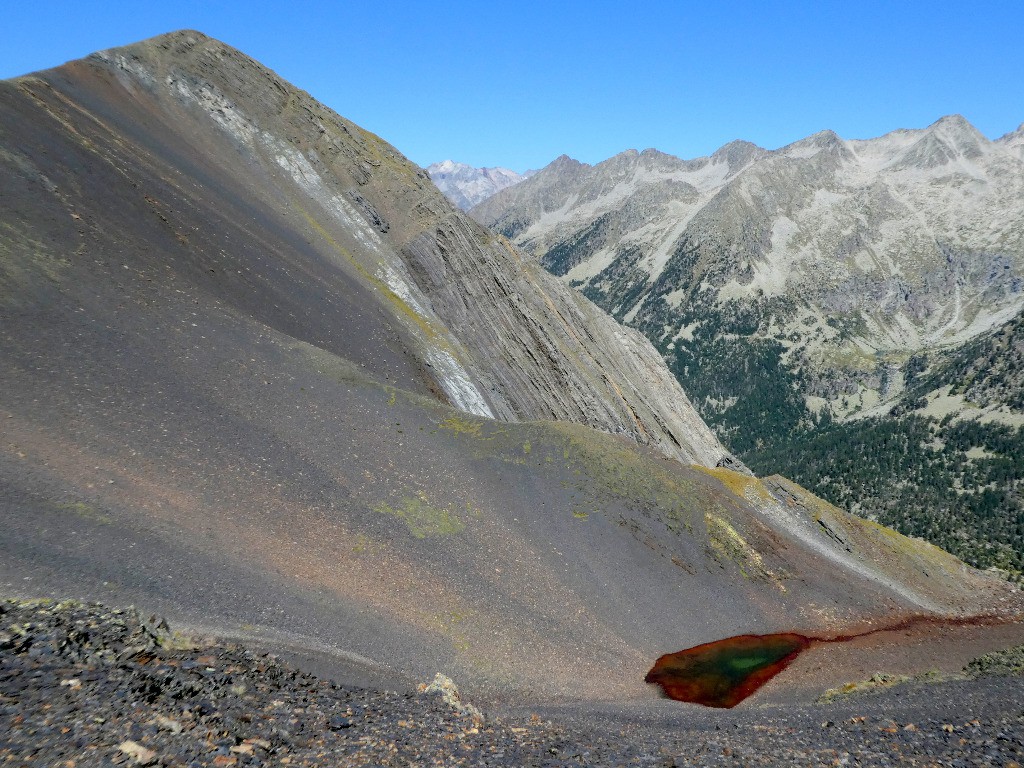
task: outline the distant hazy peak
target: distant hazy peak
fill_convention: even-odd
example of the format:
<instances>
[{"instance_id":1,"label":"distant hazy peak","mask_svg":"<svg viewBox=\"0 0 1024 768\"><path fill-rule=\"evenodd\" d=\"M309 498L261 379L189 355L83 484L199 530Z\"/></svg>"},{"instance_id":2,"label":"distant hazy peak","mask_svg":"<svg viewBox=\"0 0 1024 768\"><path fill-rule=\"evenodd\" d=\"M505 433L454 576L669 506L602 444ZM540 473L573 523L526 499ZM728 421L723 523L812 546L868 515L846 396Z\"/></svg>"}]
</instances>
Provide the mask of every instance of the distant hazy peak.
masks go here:
<instances>
[{"instance_id":1,"label":"distant hazy peak","mask_svg":"<svg viewBox=\"0 0 1024 768\"><path fill-rule=\"evenodd\" d=\"M434 183L450 201L463 210L467 210L492 196L503 189L517 184L532 173L522 174L502 167L478 168L448 159L430 165L425 169Z\"/></svg>"},{"instance_id":2,"label":"distant hazy peak","mask_svg":"<svg viewBox=\"0 0 1024 768\"><path fill-rule=\"evenodd\" d=\"M466 164L453 161L449 159L427 166L426 170L430 173L450 173L463 170L473 170L472 166Z\"/></svg>"}]
</instances>

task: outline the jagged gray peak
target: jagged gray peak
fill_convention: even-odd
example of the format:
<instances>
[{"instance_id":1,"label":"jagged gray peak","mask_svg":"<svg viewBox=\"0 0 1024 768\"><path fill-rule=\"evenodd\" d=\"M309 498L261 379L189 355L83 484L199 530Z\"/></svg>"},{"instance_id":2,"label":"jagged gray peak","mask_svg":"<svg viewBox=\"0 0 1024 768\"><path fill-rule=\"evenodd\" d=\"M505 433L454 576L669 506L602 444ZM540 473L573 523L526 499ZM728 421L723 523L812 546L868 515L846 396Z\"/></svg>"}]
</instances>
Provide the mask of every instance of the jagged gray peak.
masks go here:
<instances>
[{"instance_id":1,"label":"jagged gray peak","mask_svg":"<svg viewBox=\"0 0 1024 768\"><path fill-rule=\"evenodd\" d=\"M450 160L431 164L425 169L432 180L449 200L462 210L466 210L482 202L497 192L514 185L531 175L532 171L521 174L502 167L486 168L477 168Z\"/></svg>"},{"instance_id":2,"label":"jagged gray peak","mask_svg":"<svg viewBox=\"0 0 1024 768\"><path fill-rule=\"evenodd\" d=\"M273 257L251 256L266 274L268 289L281 291L269 304L238 286L218 288L219 300L269 318L285 333L300 333L289 318L302 315L320 332L303 331L304 341L363 365L367 370L410 390L431 393L468 412L508 420L563 419L625 436L685 462L715 466L726 454L646 340L564 286L513 248L454 209L425 175L388 144L340 116L237 50L194 31L180 31L124 48L101 52L69 67L91 69L81 77L95 89L108 89L104 110L117 103L125 112L109 118L128 131L152 130L152 136L199 159L206 171L195 170L197 191L214 183L248 191L242 215L264 223L283 243ZM297 293L276 286L326 272L334 277L303 288L313 304L294 304ZM217 255L189 253L190 246L168 258L182 260L178 269ZM51 88L39 75L20 80L19 88ZM350 304L331 298L338 285L351 285ZM354 327L352 317L361 317L366 331L338 333ZM31 156L13 160L31 166Z\"/></svg>"},{"instance_id":3,"label":"jagged gray peak","mask_svg":"<svg viewBox=\"0 0 1024 768\"><path fill-rule=\"evenodd\" d=\"M1008 133L996 140L996 142L1010 149L1011 151L1016 150L1018 155L1024 158L1024 122L1016 130Z\"/></svg>"},{"instance_id":4,"label":"jagged gray peak","mask_svg":"<svg viewBox=\"0 0 1024 768\"><path fill-rule=\"evenodd\" d=\"M807 396L812 405L853 394L847 407L868 406L881 395L881 371L923 348L959 343L1007 319L1024 305L1024 144L1020 130L991 142L960 115L951 115L923 129L896 131L871 140L848 140L826 130L771 152L743 142L730 143L708 158L661 162L657 171L642 166L635 154L624 153L592 167L568 168L550 166L516 188L499 194L471 211L473 217L538 256L546 267L601 301L603 306L665 344L684 344L702 324L701 312L754 312L756 334L784 345L788 365L821 380Z\"/></svg>"}]
</instances>

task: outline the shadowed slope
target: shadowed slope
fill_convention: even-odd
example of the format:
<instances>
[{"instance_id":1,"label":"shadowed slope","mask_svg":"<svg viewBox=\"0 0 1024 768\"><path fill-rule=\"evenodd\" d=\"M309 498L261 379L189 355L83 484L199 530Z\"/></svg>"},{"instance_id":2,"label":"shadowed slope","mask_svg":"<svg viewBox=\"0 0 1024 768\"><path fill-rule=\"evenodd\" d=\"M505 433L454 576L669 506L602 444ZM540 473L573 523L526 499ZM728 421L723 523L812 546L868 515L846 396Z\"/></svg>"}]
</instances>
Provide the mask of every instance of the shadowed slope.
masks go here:
<instances>
[{"instance_id":1,"label":"shadowed slope","mask_svg":"<svg viewBox=\"0 0 1024 768\"><path fill-rule=\"evenodd\" d=\"M470 686L545 696L650 695L641 680L652 659L669 650L748 631L828 629L930 611L987 611L1007 590L944 554L843 515L781 480L764 483L728 470L687 467L661 454L713 465L722 452L687 403L649 347L565 290L453 210L396 152L232 50L193 33L180 33L0 85L0 191L4 200L0 225L0 584L11 590L132 601L225 633L292 639L296 644L336 649L422 679L442 670ZM586 424L494 421L466 411L511 418L573 418Z\"/></svg>"}]
</instances>

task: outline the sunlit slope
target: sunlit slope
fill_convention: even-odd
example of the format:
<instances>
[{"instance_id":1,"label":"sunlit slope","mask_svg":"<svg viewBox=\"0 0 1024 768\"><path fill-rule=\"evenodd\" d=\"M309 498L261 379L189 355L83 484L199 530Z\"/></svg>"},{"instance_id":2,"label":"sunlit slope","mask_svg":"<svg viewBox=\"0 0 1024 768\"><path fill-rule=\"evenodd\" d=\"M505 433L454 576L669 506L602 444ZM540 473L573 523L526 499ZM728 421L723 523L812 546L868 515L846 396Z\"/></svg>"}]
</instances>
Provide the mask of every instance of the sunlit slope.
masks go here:
<instances>
[{"instance_id":1,"label":"sunlit slope","mask_svg":"<svg viewBox=\"0 0 1024 768\"><path fill-rule=\"evenodd\" d=\"M0 584L5 590L130 602L225 632L333 648L423 679L443 670L468 687L575 696L647 695L642 674L661 653L739 632L823 630L926 612L969 613L1005 606L1006 586L967 569L945 554L846 517L781 481L760 481L713 466L723 454L678 389L658 384L669 375L651 349L555 283L460 215L393 150L217 42L186 32L0 85L0 433ZM268 117L219 100L229 86L240 102L258 86L281 95ZM305 143L319 119L331 141Z\"/></svg>"},{"instance_id":2,"label":"sunlit slope","mask_svg":"<svg viewBox=\"0 0 1024 768\"><path fill-rule=\"evenodd\" d=\"M236 336L238 351L205 353L187 373L173 368L160 353L132 358L140 373L132 390L110 398L117 385L103 374L127 363L83 338L79 355L63 358L68 377L88 382L72 399L67 383L41 373L21 372L23 401L4 403L2 558L5 580L19 590L52 591L152 606L199 623L243 634L275 631L297 634L297 643L338 647L422 678L443 670L466 683L554 694L606 696L640 692L645 667L662 652L742 632L796 629L821 632L923 612L975 612L991 606L1001 590L940 551L847 516L794 491L796 503L775 486L722 470L708 472L637 453L630 443L586 428L548 423L506 424L468 416L364 376L357 367L277 335L263 342ZM203 377L202 370L231 371L219 387Z\"/></svg>"}]
</instances>

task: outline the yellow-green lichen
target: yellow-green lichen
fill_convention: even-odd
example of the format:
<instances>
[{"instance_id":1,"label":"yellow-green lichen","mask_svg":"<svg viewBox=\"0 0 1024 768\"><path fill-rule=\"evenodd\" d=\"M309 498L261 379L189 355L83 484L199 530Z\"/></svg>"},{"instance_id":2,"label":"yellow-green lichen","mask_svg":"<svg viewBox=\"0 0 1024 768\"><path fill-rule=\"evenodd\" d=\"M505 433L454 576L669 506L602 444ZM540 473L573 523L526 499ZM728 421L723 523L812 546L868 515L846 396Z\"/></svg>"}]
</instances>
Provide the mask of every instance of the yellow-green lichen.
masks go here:
<instances>
[{"instance_id":1,"label":"yellow-green lichen","mask_svg":"<svg viewBox=\"0 0 1024 768\"><path fill-rule=\"evenodd\" d=\"M909 682L912 678L908 676L880 673L876 673L866 680L848 683L828 690L817 699L818 703L828 703L843 697L858 694L876 691L904 683Z\"/></svg>"},{"instance_id":2,"label":"yellow-green lichen","mask_svg":"<svg viewBox=\"0 0 1024 768\"><path fill-rule=\"evenodd\" d=\"M108 525L114 521L110 516L100 512L90 505L83 502L72 502L57 505L57 509L61 511L69 512L83 519L103 525Z\"/></svg>"},{"instance_id":3,"label":"yellow-green lichen","mask_svg":"<svg viewBox=\"0 0 1024 768\"><path fill-rule=\"evenodd\" d=\"M763 577L772 578L773 574L765 565L762 557L728 521L709 512L704 516L711 553L719 563L734 562L744 577Z\"/></svg>"},{"instance_id":4,"label":"yellow-green lichen","mask_svg":"<svg viewBox=\"0 0 1024 768\"><path fill-rule=\"evenodd\" d=\"M416 496L405 497L394 507L386 503L379 504L373 508L375 512L397 518L402 521L413 536L419 539L457 534L465 528L464 523L448 509L435 507L428 503L424 493Z\"/></svg>"},{"instance_id":5,"label":"yellow-green lichen","mask_svg":"<svg viewBox=\"0 0 1024 768\"><path fill-rule=\"evenodd\" d=\"M459 414L453 413L439 423L439 427L449 431L457 435L466 435L474 437L480 437L483 424L482 421L465 417Z\"/></svg>"},{"instance_id":6,"label":"yellow-green lichen","mask_svg":"<svg viewBox=\"0 0 1024 768\"><path fill-rule=\"evenodd\" d=\"M693 468L717 479L735 495L743 499L754 502L770 501L770 495L758 478L721 467L711 468L698 465L692 465Z\"/></svg>"}]
</instances>

